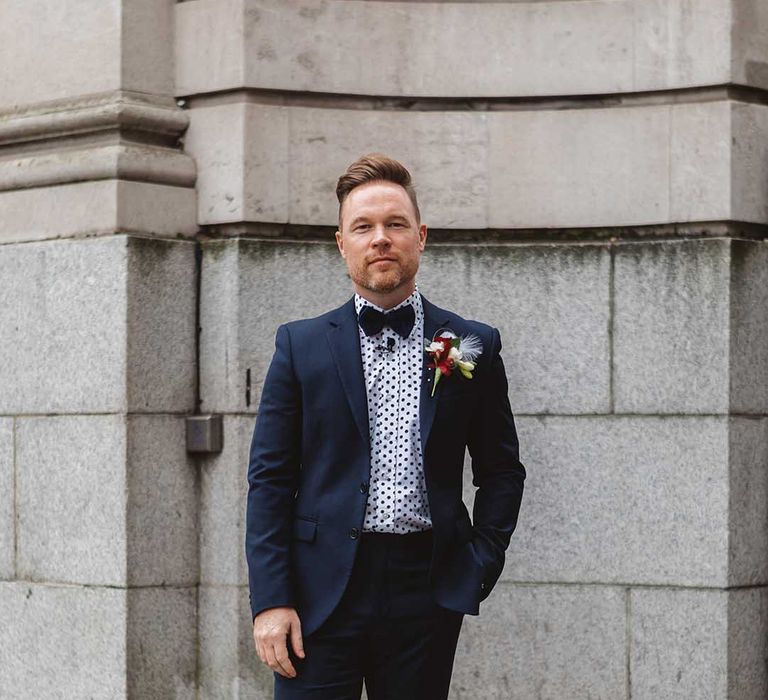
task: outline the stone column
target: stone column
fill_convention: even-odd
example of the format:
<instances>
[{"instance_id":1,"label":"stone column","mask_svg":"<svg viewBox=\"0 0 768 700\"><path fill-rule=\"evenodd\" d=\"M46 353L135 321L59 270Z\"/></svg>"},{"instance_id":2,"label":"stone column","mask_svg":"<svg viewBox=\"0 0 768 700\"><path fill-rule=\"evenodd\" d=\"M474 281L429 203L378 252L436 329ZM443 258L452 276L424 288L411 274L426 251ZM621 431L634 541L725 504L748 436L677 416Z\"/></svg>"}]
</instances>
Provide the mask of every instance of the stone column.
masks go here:
<instances>
[{"instance_id":1,"label":"stone column","mask_svg":"<svg viewBox=\"0 0 768 700\"><path fill-rule=\"evenodd\" d=\"M194 698L196 679L198 551L196 471L185 451L184 416L195 408L195 328L196 272L194 243L189 239L196 231L194 161L182 152L180 139L189 121L173 97L173 3L169 0L34 0L0 5L0 415L0 667L0 696L18 698Z\"/></svg>"},{"instance_id":2,"label":"stone column","mask_svg":"<svg viewBox=\"0 0 768 700\"><path fill-rule=\"evenodd\" d=\"M351 293L333 243L335 177L360 153L382 149L412 166L430 236L419 284L429 299L500 327L511 395L530 479L503 577L477 619L465 620L451 697L469 700L562 698L763 698L767 696L768 486L766 235L768 219L767 9L761 0L597 0L593 2L388 2L345 0L198 0L177 5L177 95L189 100L191 124L186 145L198 164L198 218L211 236L203 260L201 385L205 410L226 413L227 449L205 467L201 497L201 691L203 698L269 697L270 676L258 668L251 646L242 547L244 470L259 388L279 322L320 312Z\"/></svg>"}]
</instances>

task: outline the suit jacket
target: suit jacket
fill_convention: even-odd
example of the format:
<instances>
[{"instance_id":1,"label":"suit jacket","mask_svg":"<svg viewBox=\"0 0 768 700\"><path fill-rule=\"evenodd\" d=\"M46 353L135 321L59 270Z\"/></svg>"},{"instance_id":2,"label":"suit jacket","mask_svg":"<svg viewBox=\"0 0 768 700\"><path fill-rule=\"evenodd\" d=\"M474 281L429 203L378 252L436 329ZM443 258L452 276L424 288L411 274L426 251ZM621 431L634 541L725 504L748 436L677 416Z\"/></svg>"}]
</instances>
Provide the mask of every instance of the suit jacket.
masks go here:
<instances>
[{"instance_id":1,"label":"suit jacket","mask_svg":"<svg viewBox=\"0 0 768 700\"><path fill-rule=\"evenodd\" d=\"M370 443L367 402L354 297L340 307L318 317L284 324L277 329L274 355L264 383L249 455L246 544L252 617L270 606L297 607L305 636L317 629L339 603L351 573L364 518L370 469ZM471 381L456 372L441 379L432 397L433 370L427 368L428 356L424 354L420 403L421 442L426 485L433 526L433 547L429 577L436 602L446 608L475 615L500 575L511 534L515 530L526 471L518 458L518 440L509 402L498 330L438 308L423 297L425 339L432 339L437 330L447 328L460 336L475 333L484 345ZM469 448L476 491L472 522L461 498L465 448Z\"/></svg>"}]
</instances>

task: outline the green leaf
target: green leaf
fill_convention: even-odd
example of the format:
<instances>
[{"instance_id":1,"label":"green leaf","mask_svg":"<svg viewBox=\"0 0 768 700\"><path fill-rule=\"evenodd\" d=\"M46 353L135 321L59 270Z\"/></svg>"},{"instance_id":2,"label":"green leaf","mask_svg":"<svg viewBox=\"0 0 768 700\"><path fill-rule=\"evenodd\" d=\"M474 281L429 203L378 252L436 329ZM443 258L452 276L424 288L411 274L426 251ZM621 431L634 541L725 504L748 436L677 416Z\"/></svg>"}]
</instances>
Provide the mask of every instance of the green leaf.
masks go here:
<instances>
[{"instance_id":1,"label":"green leaf","mask_svg":"<svg viewBox=\"0 0 768 700\"><path fill-rule=\"evenodd\" d=\"M434 396L434 392L442 374L441 370L438 368L435 369L435 374L433 382L433 386L431 394L431 396Z\"/></svg>"}]
</instances>

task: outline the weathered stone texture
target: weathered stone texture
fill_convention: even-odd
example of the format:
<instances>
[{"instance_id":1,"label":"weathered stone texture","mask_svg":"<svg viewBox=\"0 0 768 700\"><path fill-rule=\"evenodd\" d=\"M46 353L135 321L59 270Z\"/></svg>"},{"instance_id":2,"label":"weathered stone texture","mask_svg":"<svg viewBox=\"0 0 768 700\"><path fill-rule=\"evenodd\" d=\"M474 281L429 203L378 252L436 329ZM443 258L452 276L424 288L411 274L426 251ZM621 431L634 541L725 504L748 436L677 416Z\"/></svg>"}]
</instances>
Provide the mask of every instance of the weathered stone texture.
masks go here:
<instances>
[{"instance_id":1,"label":"weathered stone texture","mask_svg":"<svg viewBox=\"0 0 768 700\"><path fill-rule=\"evenodd\" d=\"M481 607L480 617L465 616L456 656L450 696L452 700L561 700L565 698L603 698L613 700L625 699L627 683L626 650L626 593L622 588L597 586L515 585L500 583Z\"/></svg>"},{"instance_id":2,"label":"weathered stone texture","mask_svg":"<svg viewBox=\"0 0 768 700\"><path fill-rule=\"evenodd\" d=\"M742 13L742 30L730 33L730 0L710 0L705 13L692 0L594 1L586 3L548 1L514 2L368 2L360 0L230 0L223 2L205 1L181 3L176 9L176 91L181 95L242 87L388 96L493 97L617 93L729 83L733 73L759 85L761 75L753 60L759 50L758 33L749 26L749 14ZM749 0L750 13L754 15L759 0ZM376 46L376 61L370 61L371 47ZM215 54L217 61L205 60Z\"/></svg>"},{"instance_id":3,"label":"weathered stone texture","mask_svg":"<svg viewBox=\"0 0 768 700\"><path fill-rule=\"evenodd\" d=\"M768 695L768 665L765 660L768 656L768 588L754 588L731 591L728 594L728 699L749 700L764 700Z\"/></svg>"},{"instance_id":4,"label":"weathered stone texture","mask_svg":"<svg viewBox=\"0 0 768 700\"><path fill-rule=\"evenodd\" d=\"M768 223L768 210L761 198L768 180L768 160L762 156L768 137L767 106L719 100L696 103L627 105L588 108L497 111L425 111L262 104L246 102L215 103L192 108L186 148L200 162L198 215L201 225L239 221L336 225L338 208L333 194L337 177L361 152L384 151L407 163L418 184L424 222L435 228L557 228L649 225L686 221L740 220L756 223Z\"/></svg>"},{"instance_id":5,"label":"weathered stone texture","mask_svg":"<svg viewBox=\"0 0 768 700\"><path fill-rule=\"evenodd\" d=\"M89 241L37 243L0 246L0 324L5 330L0 336L0 387L0 411L7 413L118 410L123 404L126 333L126 304L124 291L127 280L125 239L101 239Z\"/></svg>"},{"instance_id":6,"label":"weathered stone texture","mask_svg":"<svg viewBox=\"0 0 768 700\"><path fill-rule=\"evenodd\" d=\"M127 686L127 698L172 698L176 700L196 700L196 673L198 636L197 629L197 588L146 587L128 589L124 594L127 598L127 638L125 663Z\"/></svg>"},{"instance_id":7,"label":"weathered stone texture","mask_svg":"<svg viewBox=\"0 0 768 700\"><path fill-rule=\"evenodd\" d=\"M521 459L528 470L518 529L513 534L503 578L511 581L633 583L661 585L728 586L729 548L729 425L726 417L527 417L517 418L521 445ZM468 501L472 491L468 473L465 477Z\"/></svg>"},{"instance_id":8,"label":"weathered stone texture","mask_svg":"<svg viewBox=\"0 0 768 700\"><path fill-rule=\"evenodd\" d=\"M198 515L199 476L185 449L185 425L183 416L154 416L130 415L127 420L126 454L127 528L126 558L128 585L135 586L195 585L199 579Z\"/></svg>"},{"instance_id":9,"label":"weathered stone texture","mask_svg":"<svg viewBox=\"0 0 768 700\"><path fill-rule=\"evenodd\" d=\"M609 255L605 247L487 246L472 248L428 244L419 273L419 290L432 302L500 327L514 412L601 412L609 409L609 348L607 335L609 306ZM201 381L204 410L256 411L262 382L274 350L274 332L281 322L321 313L346 300L352 293L336 244L240 241L206 242L201 317ZM251 369L251 406L245 406L246 370ZM488 306L488 298L511 299L515 302Z\"/></svg>"},{"instance_id":10,"label":"weathered stone texture","mask_svg":"<svg viewBox=\"0 0 768 700\"><path fill-rule=\"evenodd\" d=\"M12 418L0 418L0 580L15 578L15 487L14 464L14 422Z\"/></svg>"},{"instance_id":11,"label":"weathered stone texture","mask_svg":"<svg viewBox=\"0 0 768 700\"><path fill-rule=\"evenodd\" d=\"M273 696L273 672L260 661L256 652L253 639L247 586L214 586L202 585L200 589L199 613L200 625L199 688L200 700L271 700Z\"/></svg>"},{"instance_id":12,"label":"weathered stone texture","mask_svg":"<svg viewBox=\"0 0 768 700\"><path fill-rule=\"evenodd\" d=\"M128 232L176 239L180 235L193 236L198 228L195 218L196 202L195 192L192 188L122 180L108 179L0 192L0 207L4 216L0 223L0 241L25 241ZM52 217L50 211L56 211L56 216Z\"/></svg>"},{"instance_id":13,"label":"weathered stone texture","mask_svg":"<svg viewBox=\"0 0 768 700\"><path fill-rule=\"evenodd\" d=\"M246 240L230 240L204 244L204 269L201 308L201 390L203 411L256 412L262 383L273 354L276 329L281 323L322 313L350 298L353 292L335 243L277 243ZM246 372L250 369L251 380L250 406L246 402Z\"/></svg>"},{"instance_id":14,"label":"weathered stone texture","mask_svg":"<svg viewBox=\"0 0 768 700\"><path fill-rule=\"evenodd\" d=\"M655 413L724 413L728 411L730 245L727 240L628 245L617 248L615 263L613 337L615 410L619 412Z\"/></svg>"},{"instance_id":15,"label":"weathered stone texture","mask_svg":"<svg viewBox=\"0 0 768 700\"><path fill-rule=\"evenodd\" d=\"M12 699L58 700L62 698L91 698L95 700L113 700L126 697L126 637L128 625L125 591L114 588L53 586L28 582L0 583L0 618L6 622L0 626L0 697Z\"/></svg>"},{"instance_id":16,"label":"weathered stone texture","mask_svg":"<svg viewBox=\"0 0 768 700\"><path fill-rule=\"evenodd\" d=\"M729 698L741 700L758 700L766 697L768 690L768 675L765 662L768 644L768 590L764 588L731 590L632 589L630 596L630 668L632 699L651 700L656 698L718 700Z\"/></svg>"},{"instance_id":17,"label":"weathered stone texture","mask_svg":"<svg viewBox=\"0 0 768 700\"><path fill-rule=\"evenodd\" d=\"M197 582L197 509L196 476L184 449L184 423L182 417L108 415L31 417L17 419L18 575L23 578L69 583L118 586L191 584Z\"/></svg>"},{"instance_id":18,"label":"weathered stone texture","mask_svg":"<svg viewBox=\"0 0 768 700\"><path fill-rule=\"evenodd\" d=\"M764 241L731 241L730 333L730 364L729 375L731 412L740 413L768 414L768 244Z\"/></svg>"},{"instance_id":19,"label":"weathered stone texture","mask_svg":"<svg viewBox=\"0 0 768 700\"><path fill-rule=\"evenodd\" d=\"M729 421L729 460L730 470L728 545L729 549L729 586L751 586L768 584L768 489L768 418L731 417Z\"/></svg>"},{"instance_id":20,"label":"weathered stone texture","mask_svg":"<svg viewBox=\"0 0 768 700\"><path fill-rule=\"evenodd\" d=\"M190 242L153 240L133 236L126 238L128 249L127 312L125 320L127 327L127 354L126 399L129 410L140 412L173 411L193 411L196 366L195 345L196 268L194 244Z\"/></svg>"},{"instance_id":21,"label":"weathered stone texture","mask_svg":"<svg viewBox=\"0 0 768 700\"><path fill-rule=\"evenodd\" d=\"M175 698L186 700L194 698L196 630L195 589L154 588L134 589L48 585L28 582L0 583L0 617L7 622L0 626L0 697L57 700L61 698L91 698L95 700L114 700L118 698Z\"/></svg>"},{"instance_id":22,"label":"weathered stone texture","mask_svg":"<svg viewBox=\"0 0 768 700\"><path fill-rule=\"evenodd\" d=\"M255 420L252 415L238 416L224 416L224 432L223 451L217 455L207 456L200 460L200 519L199 532L201 584L240 586L247 584L247 568L245 558L245 506L248 486L247 475L249 448Z\"/></svg>"},{"instance_id":23,"label":"weathered stone texture","mask_svg":"<svg viewBox=\"0 0 768 700\"><path fill-rule=\"evenodd\" d=\"M510 402L514 413L602 413L609 411L609 290L610 256L605 246L574 246L570 247L485 245L476 247L463 245L428 245L419 272L419 288L430 301L467 317L483 321L499 328L502 341L502 354L508 379Z\"/></svg>"},{"instance_id":24,"label":"weathered stone texture","mask_svg":"<svg viewBox=\"0 0 768 700\"><path fill-rule=\"evenodd\" d=\"M124 472L127 455L124 418L117 415L101 416L62 416L17 418L18 576L24 579L102 585L125 585L127 573L125 551L127 534L125 515L127 509Z\"/></svg>"},{"instance_id":25,"label":"weathered stone texture","mask_svg":"<svg viewBox=\"0 0 768 700\"><path fill-rule=\"evenodd\" d=\"M72 0L65 5L52 6L47 0L32 0L24 3L4 3L0 9L0 63L4 68L0 80L0 111L31 103L122 88L147 92L170 93L173 88L173 73L165 68L172 60L173 4L146 0L134 0L128 4L120 0Z\"/></svg>"},{"instance_id":26,"label":"weathered stone texture","mask_svg":"<svg viewBox=\"0 0 768 700\"><path fill-rule=\"evenodd\" d=\"M632 589L630 596L631 647L630 651L632 699L649 700L653 698L717 700L727 699L728 671L727 592L715 590Z\"/></svg>"},{"instance_id":27,"label":"weathered stone texture","mask_svg":"<svg viewBox=\"0 0 768 700\"><path fill-rule=\"evenodd\" d=\"M194 398L195 349L194 344L195 284L194 248L190 242L151 241L128 236L8 245L0 247L0 322L6 331L0 335L0 354L5 359L0 365L0 411L10 413L73 412L191 410Z\"/></svg>"}]
</instances>

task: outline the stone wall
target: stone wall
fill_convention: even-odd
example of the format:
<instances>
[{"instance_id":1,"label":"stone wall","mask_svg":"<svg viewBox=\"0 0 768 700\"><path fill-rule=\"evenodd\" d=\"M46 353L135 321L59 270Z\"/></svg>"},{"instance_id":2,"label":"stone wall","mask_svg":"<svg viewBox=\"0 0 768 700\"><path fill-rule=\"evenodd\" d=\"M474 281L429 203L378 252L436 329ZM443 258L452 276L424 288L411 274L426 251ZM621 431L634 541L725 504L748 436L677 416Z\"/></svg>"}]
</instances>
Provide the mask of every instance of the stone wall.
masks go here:
<instances>
[{"instance_id":1,"label":"stone wall","mask_svg":"<svg viewBox=\"0 0 768 700\"><path fill-rule=\"evenodd\" d=\"M349 162L365 151L382 150L402 159L413 171L430 236L418 283L429 300L498 326L528 479L523 507L501 579L477 618L465 618L451 696L457 700L667 699L760 700L768 695L768 391L768 106L768 8L762 0L531 0L443 2L368 0L68 0L64 4L34 0L0 7L0 152L0 438L0 617L12 623L0 627L0 697L270 698L271 678L252 648L243 544L246 455L276 326L323 311L348 299L352 289L333 241L336 179ZM195 458L184 449L184 417L196 411L223 415L223 452ZM466 502L473 500L468 462Z\"/></svg>"}]
</instances>

